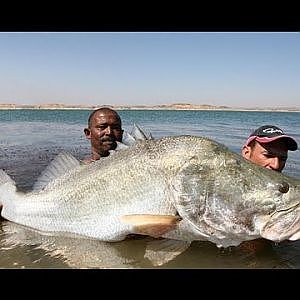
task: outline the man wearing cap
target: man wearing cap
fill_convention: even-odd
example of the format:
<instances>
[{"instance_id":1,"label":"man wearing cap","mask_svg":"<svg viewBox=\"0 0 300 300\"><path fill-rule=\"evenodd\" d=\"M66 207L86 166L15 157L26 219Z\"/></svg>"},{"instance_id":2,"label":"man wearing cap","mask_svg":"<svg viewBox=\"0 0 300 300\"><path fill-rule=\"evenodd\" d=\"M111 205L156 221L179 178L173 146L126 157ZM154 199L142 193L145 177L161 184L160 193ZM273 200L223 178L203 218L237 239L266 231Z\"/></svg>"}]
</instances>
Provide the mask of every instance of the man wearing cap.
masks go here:
<instances>
[{"instance_id":1,"label":"man wearing cap","mask_svg":"<svg viewBox=\"0 0 300 300\"><path fill-rule=\"evenodd\" d=\"M273 125L263 125L257 129L249 136L242 149L242 153L243 157L257 164L269 169L279 172L281 172L285 166L288 155L288 150L293 151L297 150L298 146L296 141L292 137L285 134L282 129ZM240 244L239 249L247 251L257 252L271 246L268 240L260 239L255 239L257 240L247 241Z\"/></svg>"},{"instance_id":2,"label":"man wearing cap","mask_svg":"<svg viewBox=\"0 0 300 300\"><path fill-rule=\"evenodd\" d=\"M288 155L288 150L293 151L297 150L298 146L296 141L292 137L285 134L282 129L276 126L272 125L263 125L254 131L249 137L244 145L242 149L242 153L243 157L253 162L266 168L281 172L285 166Z\"/></svg>"}]
</instances>

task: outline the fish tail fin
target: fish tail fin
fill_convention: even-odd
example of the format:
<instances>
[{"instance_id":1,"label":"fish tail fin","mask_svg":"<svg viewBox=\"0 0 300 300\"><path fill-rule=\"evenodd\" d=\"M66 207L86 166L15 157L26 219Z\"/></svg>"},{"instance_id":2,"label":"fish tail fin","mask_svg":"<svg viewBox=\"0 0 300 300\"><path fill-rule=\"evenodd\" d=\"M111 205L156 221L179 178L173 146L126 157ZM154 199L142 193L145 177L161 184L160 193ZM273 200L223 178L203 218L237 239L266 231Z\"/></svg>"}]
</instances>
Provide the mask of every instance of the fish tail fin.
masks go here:
<instances>
[{"instance_id":1,"label":"fish tail fin","mask_svg":"<svg viewBox=\"0 0 300 300\"><path fill-rule=\"evenodd\" d=\"M15 197L16 199L16 186L15 182L9 175L5 173L5 171L0 169L0 207L2 207L2 206L9 209L13 204L12 201ZM2 211L2 216L3 214L3 212L4 208Z\"/></svg>"}]
</instances>

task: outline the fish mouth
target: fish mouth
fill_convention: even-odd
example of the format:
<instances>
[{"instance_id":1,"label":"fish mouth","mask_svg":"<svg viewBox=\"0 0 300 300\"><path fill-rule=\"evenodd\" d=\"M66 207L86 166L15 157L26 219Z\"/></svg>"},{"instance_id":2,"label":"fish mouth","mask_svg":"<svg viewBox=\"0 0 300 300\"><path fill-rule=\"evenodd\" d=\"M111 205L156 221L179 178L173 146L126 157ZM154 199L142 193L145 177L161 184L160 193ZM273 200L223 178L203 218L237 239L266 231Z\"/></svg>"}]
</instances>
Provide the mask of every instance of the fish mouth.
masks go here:
<instances>
[{"instance_id":1,"label":"fish mouth","mask_svg":"<svg viewBox=\"0 0 300 300\"><path fill-rule=\"evenodd\" d=\"M298 240L300 239L300 231L297 231L296 233L291 236L290 236L289 240L293 241Z\"/></svg>"},{"instance_id":2,"label":"fish mouth","mask_svg":"<svg viewBox=\"0 0 300 300\"><path fill-rule=\"evenodd\" d=\"M261 235L262 237L273 241L278 242L289 239L294 241L300 239L300 203L299 203L287 209L281 210L275 212L271 215L269 220L261 230Z\"/></svg>"}]
</instances>

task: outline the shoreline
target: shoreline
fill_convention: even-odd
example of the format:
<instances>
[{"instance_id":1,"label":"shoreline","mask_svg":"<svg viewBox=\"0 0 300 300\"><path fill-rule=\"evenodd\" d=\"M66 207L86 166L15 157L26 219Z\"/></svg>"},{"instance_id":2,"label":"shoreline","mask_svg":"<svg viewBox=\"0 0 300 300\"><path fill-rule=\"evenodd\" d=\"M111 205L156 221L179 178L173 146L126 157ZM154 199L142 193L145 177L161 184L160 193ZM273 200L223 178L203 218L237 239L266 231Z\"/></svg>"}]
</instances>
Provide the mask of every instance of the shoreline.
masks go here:
<instances>
[{"instance_id":1,"label":"shoreline","mask_svg":"<svg viewBox=\"0 0 300 300\"><path fill-rule=\"evenodd\" d=\"M300 112L300 107L273 108L267 107L258 108L256 107L252 108L236 107L216 106L204 105L179 104L161 105L146 106L136 105L131 106L123 105L101 105L97 106L93 105L89 106L78 105L70 106L57 104L41 105L26 105L4 104L0 104L0 110L93 110L99 107L107 107L112 109L121 111L124 110L160 110L167 111L165 110L174 111L229 111L262 112Z\"/></svg>"},{"instance_id":2,"label":"shoreline","mask_svg":"<svg viewBox=\"0 0 300 300\"><path fill-rule=\"evenodd\" d=\"M167 109L151 108L113 108L114 110L121 111L147 111L145 110L154 111L206 111L230 111L235 112L233 111L246 112L295 112L299 113L300 109L248 109L244 108L238 109L240 108L224 109L181 109L171 108ZM11 110L93 110L96 108L23 108L19 107L17 108L0 108L0 111Z\"/></svg>"}]
</instances>

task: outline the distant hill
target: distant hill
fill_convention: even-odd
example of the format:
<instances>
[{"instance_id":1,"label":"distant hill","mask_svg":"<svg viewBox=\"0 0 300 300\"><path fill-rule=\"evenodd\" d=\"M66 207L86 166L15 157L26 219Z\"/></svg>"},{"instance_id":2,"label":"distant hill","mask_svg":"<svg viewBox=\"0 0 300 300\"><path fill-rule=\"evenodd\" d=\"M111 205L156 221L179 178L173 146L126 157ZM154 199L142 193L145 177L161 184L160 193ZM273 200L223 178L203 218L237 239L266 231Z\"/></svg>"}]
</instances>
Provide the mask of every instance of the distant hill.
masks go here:
<instances>
[{"instance_id":1,"label":"distant hill","mask_svg":"<svg viewBox=\"0 0 300 300\"><path fill-rule=\"evenodd\" d=\"M22 104L0 104L0 109L90 109L94 109L105 106L117 110L223 110L246 111L300 111L300 107L253 107L249 108L241 107L217 106L207 104L203 104L199 105L198 104L182 103L165 104L155 105L107 105L103 104L95 105L69 105L58 103L50 103L46 104L38 104L34 105Z\"/></svg>"}]
</instances>

